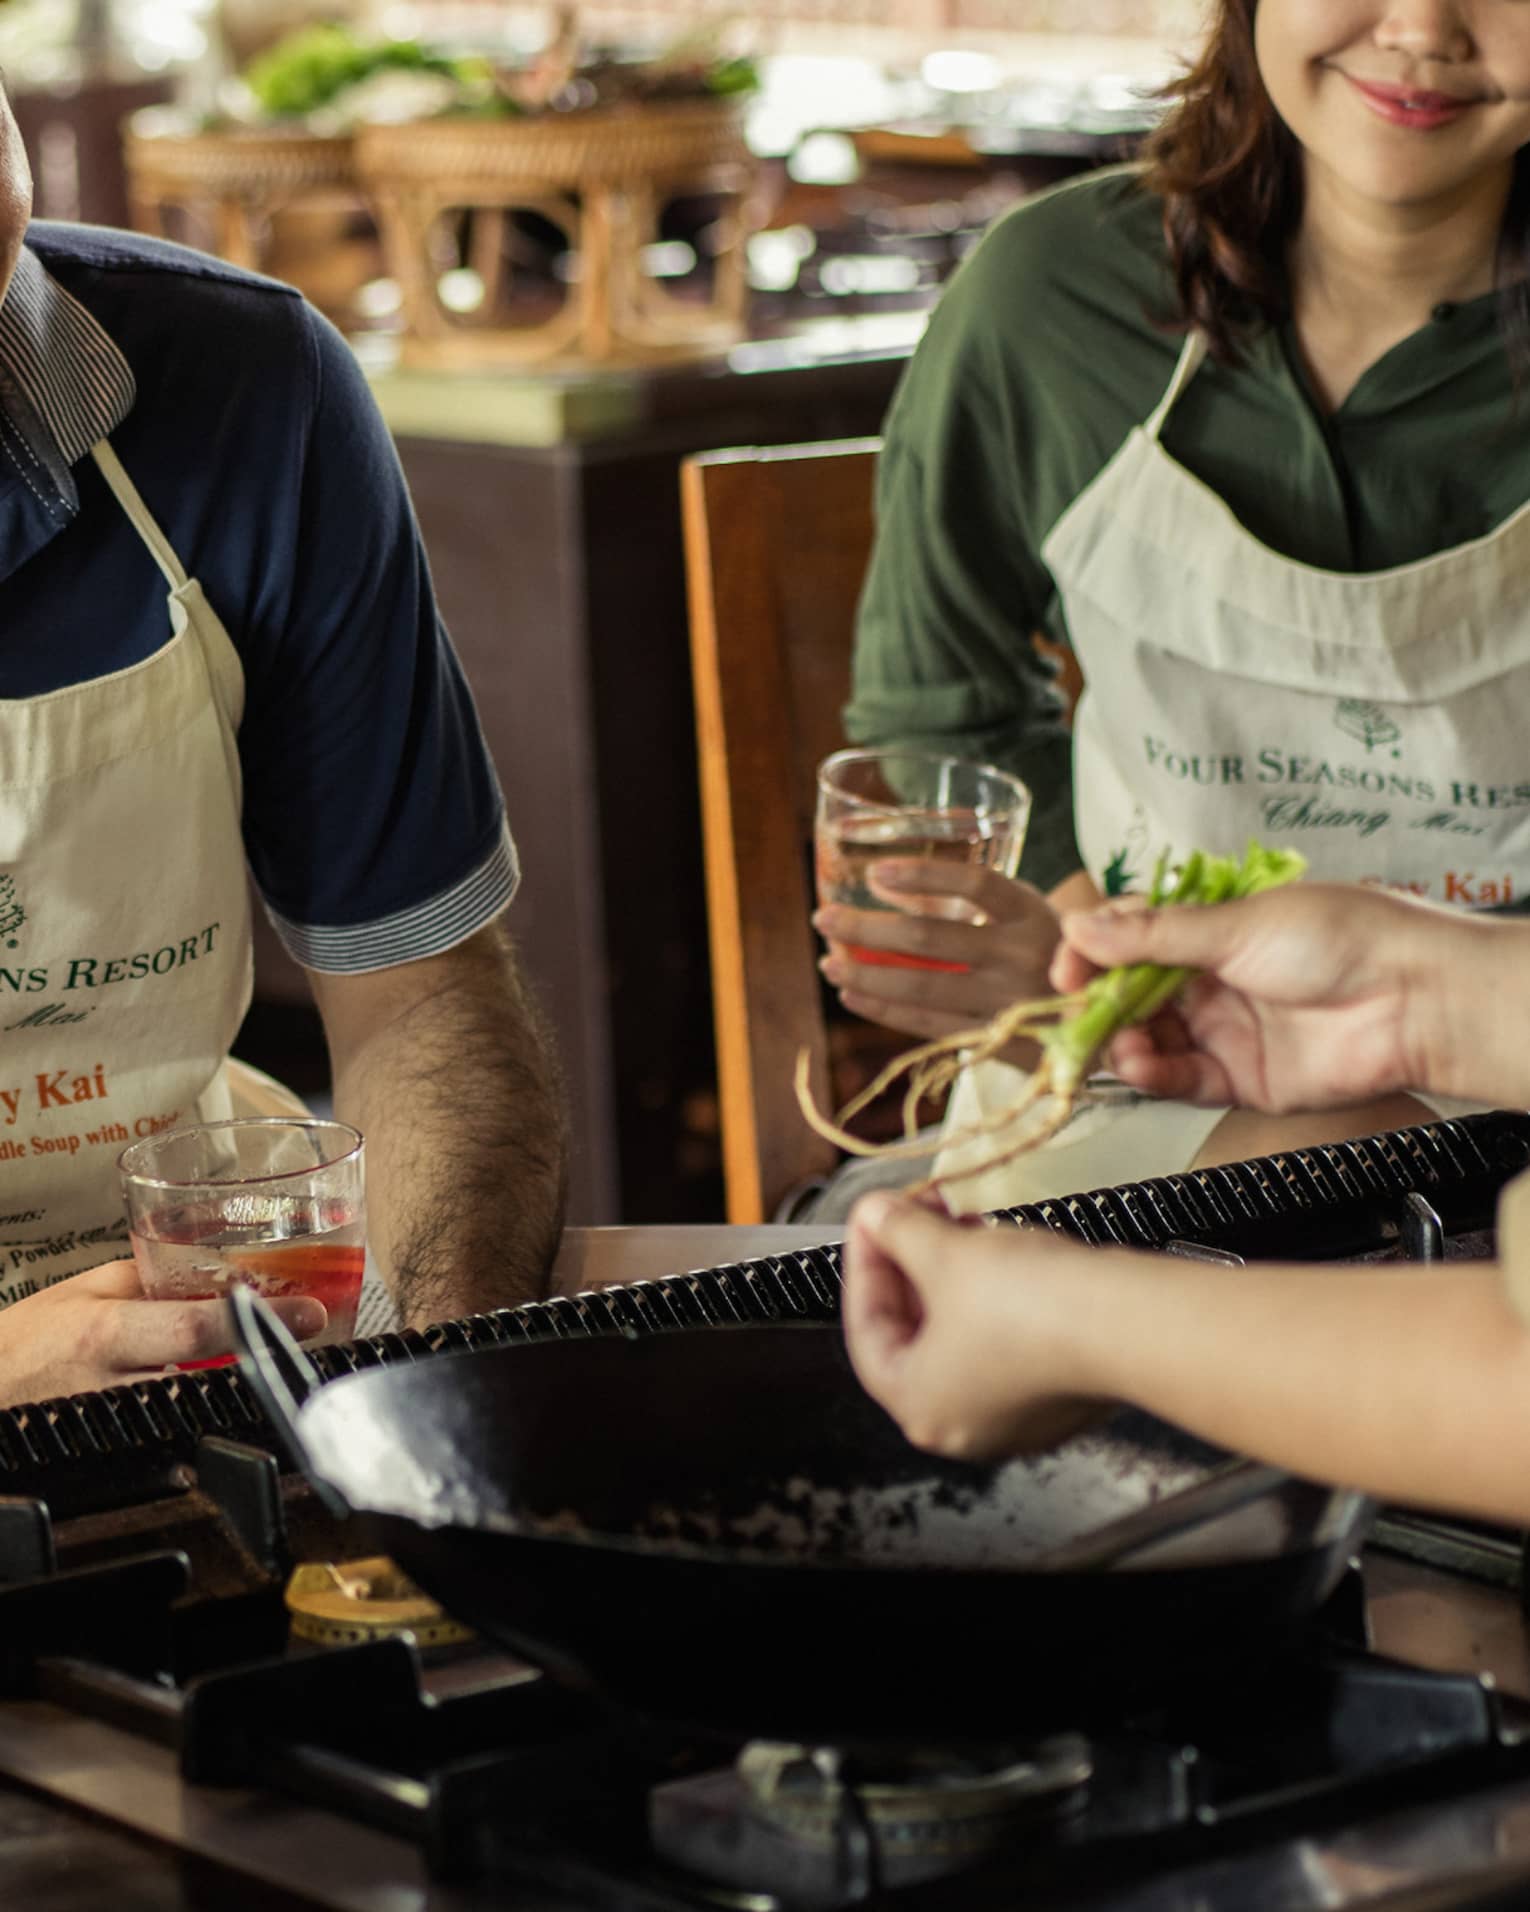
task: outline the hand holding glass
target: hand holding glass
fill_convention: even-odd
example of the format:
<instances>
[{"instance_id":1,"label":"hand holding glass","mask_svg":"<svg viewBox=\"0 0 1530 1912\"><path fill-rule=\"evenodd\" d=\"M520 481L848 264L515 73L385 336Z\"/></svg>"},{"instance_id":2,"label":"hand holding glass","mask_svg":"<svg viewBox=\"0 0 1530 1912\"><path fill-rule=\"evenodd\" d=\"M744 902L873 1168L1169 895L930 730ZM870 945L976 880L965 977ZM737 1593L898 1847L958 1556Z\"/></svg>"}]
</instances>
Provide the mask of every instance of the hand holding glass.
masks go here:
<instances>
[{"instance_id":1,"label":"hand holding glass","mask_svg":"<svg viewBox=\"0 0 1530 1912\"><path fill-rule=\"evenodd\" d=\"M319 1300L328 1312L327 1325L311 1346L353 1339L364 1264L363 1139L357 1131L338 1122L288 1118L247 1118L172 1131L132 1145L118 1158L132 1246L146 1298L207 1299L243 1284L263 1294L305 1295Z\"/></svg>"},{"instance_id":2,"label":"hand holding glass","mask_svg":"<svg viewBox=\"0 0 1530 1912\"><path fill-rule=\"evenodd\" d=\"M872 886L870 866L893 857L988 867L1012 878L1018 868L1031 806L1031 794L1020 780L998 769L952 757L899 750L847 750L830 755L819 768L815 832L816 879L820 904L940 916L947 920L980 922L983 915L961 897L911 894L896 904ZM851 957L867 964L951 971L965 966L849 945Z\"/></svg>"}]
</instances>

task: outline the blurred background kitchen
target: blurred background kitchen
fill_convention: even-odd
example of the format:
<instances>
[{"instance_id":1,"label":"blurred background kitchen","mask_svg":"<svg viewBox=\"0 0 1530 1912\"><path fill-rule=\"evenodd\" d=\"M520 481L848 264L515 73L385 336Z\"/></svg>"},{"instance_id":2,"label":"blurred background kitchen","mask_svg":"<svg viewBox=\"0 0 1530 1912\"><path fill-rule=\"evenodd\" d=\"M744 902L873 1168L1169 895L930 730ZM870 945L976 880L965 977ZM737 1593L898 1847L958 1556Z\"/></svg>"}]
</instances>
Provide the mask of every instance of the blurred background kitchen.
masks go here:
<instances>
[{"instance_id":1,"label":"blurred background kitchen","mask_svg":"<svg viewBox=\"0 0 1530 1912\"><path fill-rule=\"evenodd\" d=\"M2 0L0 60L36 175L38 217L136 226L296 282L353 342L400 448L450 630L476 694L522 855L525 882L510 919L561 1043L575 1115L572 1222L708 1220L723 1212L678 485L681 458L711 448L872 437L940 287L993 218L1020 197L1075 172L1128 157L1156 114L1155 94L1196 43L1200 0L753 0L747 12L699 11L693 0L546 8L451 0ZM315 1095L325 1090L324 1047L301 974L259 927L256 999L239 1051Z\"/></svg>"}]
</instances>

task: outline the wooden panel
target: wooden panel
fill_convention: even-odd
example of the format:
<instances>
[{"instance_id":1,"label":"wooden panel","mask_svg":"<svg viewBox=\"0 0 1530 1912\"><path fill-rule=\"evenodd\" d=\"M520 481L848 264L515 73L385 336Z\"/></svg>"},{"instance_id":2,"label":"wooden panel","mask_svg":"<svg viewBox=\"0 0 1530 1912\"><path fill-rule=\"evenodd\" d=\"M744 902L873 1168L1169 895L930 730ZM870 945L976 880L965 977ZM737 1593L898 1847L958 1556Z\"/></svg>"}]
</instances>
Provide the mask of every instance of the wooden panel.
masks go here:
<instances>
[{"instance_id":1,"label":"wooden panel","mask_svg":"<svg viewBox=\"0 0 1530 1912\"><path fill-rule=\"evenodd\" d=\"M803 1124L791 1087L799 1052L806 1049L816 1095L829 1095L828 1049L810 916L813 901L804 851L811 835L816 763L843 741L839 717L847 692L855 606L870 546L873 449L860 446L717 454L688 461L682 474L712 967L728 1220L761 1222L794 1185L832 1170L838 1153Z\"/></svg>"}]
</instances>

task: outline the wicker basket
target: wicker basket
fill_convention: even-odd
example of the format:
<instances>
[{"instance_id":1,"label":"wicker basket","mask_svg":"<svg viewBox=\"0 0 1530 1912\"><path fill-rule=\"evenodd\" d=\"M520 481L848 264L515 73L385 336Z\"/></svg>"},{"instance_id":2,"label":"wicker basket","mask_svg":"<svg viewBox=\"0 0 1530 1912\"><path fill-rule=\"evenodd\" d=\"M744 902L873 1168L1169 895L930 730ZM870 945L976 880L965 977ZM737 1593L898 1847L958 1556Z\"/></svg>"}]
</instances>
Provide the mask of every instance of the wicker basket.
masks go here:
<instances>
[{"instance_id":1,"label":"wicker basket","mask_svg":"<svg viewBox=\"0 0 1530 1912\"><path fill-rule=\"evenodd\" d=\"M569 360L610 363L687 355L724 346L742 333L745 294L743 241L750 219L757 172L744 139L742 103L729 100L651 104L507 121L444 119L363 128L355 137L355 171L377 214L389 263L404 298L406 362L457 367ZM666 202L693 193L716 193L727 207L710 298L702 302L674 298L643 269L644 248L655 239ZM534 211L563 230L579 266L566 303L553 316L534 323L512 323L512 301L502 284L510 248L510 222L517 211ZM484 304L471 317L449 311L438 294L444 268L452 263L471 266L485 285Z\"/></svg>"},{"instance_id":2,"label":"wicker basket","mask_svg":"<svg viewBox=\"0 0 1530 1912\"><path fill-rule=\"evenodd\" d=\"M422 182L439 185L451 180L456 190L533 182L544 188L573 191L604 185L630 185L656 178L689 179L713 169L749 163L738 102L705 100L611 108L509 120L442 119L365 127L357 134L357 168L373 190L404 189Z\"/></svg>"},{"instance_id":3,"label":"wicker basket","mask_svg":"<svg viewBox=\"0 0 1530 1912\"><path fill-rule=\"evenodd\" d=\"M355 177L350 136L323 137L300 131L243 130L224 132L189 132L159 118L152 109L130 119L125 135L125 158L134 189L146 195L222 197L234 196L262 200L330 189L355 190Z\"/></svg>"},{"instance_id":4,"label":"wicker basket","mask_svg":"<svg viewBox=\"0 0 1530 1912\"><path fill-rule=\"evenodd\" d=\"M182 120L157 108L131 116L124 130L124 155L133 225L139 230L206 246L234 264L290 279L322 308L344 321L355 285L383 270L368 221L359 240L354 230L369 214L356 178L349 136L324 137L301 131L250 129L210 132L189 129Z\"/></svg>"}]
</instances>

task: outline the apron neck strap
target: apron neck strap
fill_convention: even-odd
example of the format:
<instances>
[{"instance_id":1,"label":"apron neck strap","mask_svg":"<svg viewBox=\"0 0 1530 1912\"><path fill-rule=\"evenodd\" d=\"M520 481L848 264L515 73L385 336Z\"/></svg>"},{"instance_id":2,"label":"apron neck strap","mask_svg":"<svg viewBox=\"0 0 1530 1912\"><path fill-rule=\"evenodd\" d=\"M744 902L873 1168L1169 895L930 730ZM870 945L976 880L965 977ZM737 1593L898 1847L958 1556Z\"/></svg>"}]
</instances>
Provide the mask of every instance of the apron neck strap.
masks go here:
<instances>
[{"instance_id":1,"label":"apron neck strap","mask_svg":"<svg viewBox=\"0 0 1530 1912\"><path fill-rule=\"evenodd\" d=\"M103 439L93 447L91 454L107 483L173 591L182 589L190 582L183 566L108 442Z\"/></svg>"},{"instance_id":2,"label":"apron neck strap","mask_svg":"<svg viewBox=\"0 0 1530 1912\"><path fill-rule=\"evenodd\" d=\"M1207 343L1203 334L1192 329L1188 334L1171 380L1160 402L1146 422L1144 429L1150 439L1157 441L1172 409L1200 367L1207 353Z\"/></svg>"}]
</instances>

